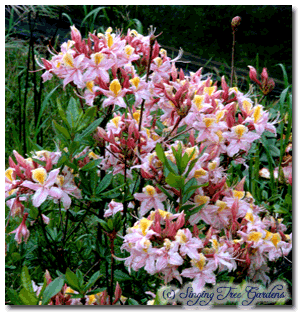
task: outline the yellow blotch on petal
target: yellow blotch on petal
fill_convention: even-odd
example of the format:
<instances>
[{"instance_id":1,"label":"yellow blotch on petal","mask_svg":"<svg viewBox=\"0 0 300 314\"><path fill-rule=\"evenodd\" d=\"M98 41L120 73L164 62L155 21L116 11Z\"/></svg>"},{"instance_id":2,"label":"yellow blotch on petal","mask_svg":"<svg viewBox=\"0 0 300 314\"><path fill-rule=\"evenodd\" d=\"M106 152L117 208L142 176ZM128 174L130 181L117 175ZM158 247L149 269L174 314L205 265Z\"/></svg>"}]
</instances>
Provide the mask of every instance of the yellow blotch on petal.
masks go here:
<instances>
[{"instance_id":1,"label":"yellow blotch on petal","mask_svg":"<svg viewBox=\"0 0 300 314\"><path fill-rule=\"evenodd\" d=\"M32 176L33 180L43 185L46 179L47 175L47 173L45 169L43 168L39 168L32 170Z\"/></svg>"},{"instance_id":2,"label":"yellow blotch on petal","mask_svg":"<svg viewBox=\"0 0 300 314\"><path fill-rule=\"evenodd\" d=\"M199 111L201 109L202 109L203 106L202 103L204 99L204 95L195 95L193 101L197 107Z\"/></svg>"},{"instance_id":3,"label":"yellow blotch on petal","mask_svg":"<svg viewBox=\"0 0 300 314\"><path fill-rule=\"evenodd\" d=\"M219 242L215 239L212 239L211 242L212 242L212 246L215 250L217 253L220 245Z\"/></svg>"},{"instance_id":4,"label":"yellow blotch on petal","mask_svg":"<svg viewBox=\"0 0 300 314\"><path fill-rule=\"evenodd\" d=\"M178 230L175 236L175 240L181 244L183 244L187 242L188 240L187 236L185 235L183 230Z\"/></svg>"},{"instance_id":5,"label":"yellow blotch on petal","mask_svg":"<svg viewBox=\"0 0 300 314\"><path fill-rule=\"evenodd\" d=\"M278 248L278 244L281 240L281 237L279 233L275 233L275 235L274 233L271 239L271 241L276 248L276 249Z\"/></svg>"},{"instance_id":6,"label":"yellow blotch on petal","mask_svg":"<svg viewBox=\"0 0 300 314\"><path fill-rule=\"evenodd\" d=\"M50 156L50 152L45 150L40 150L42 151L37 151L36 154L36 156L40 158L42 157L49 158ZM33 160L30 158L28 158L28 161L30 162Z\"/></svg>"},{"instance_id":7,"label":"yellow blotch on petal","mask_svg":"<svg viewBox=\"0 0 300 314\"><path fill-rule=\"evenodd\" d=\"M107 42L108 48L111 48L113 45L113 38L110 34L109 32L107 35Z\"/></svg>"},{"instance_id":8,"label":"yellow blotch on petal","mask_svg":"<svg viewBox=\"0 0 300 314\"><path fill-rule=\"evenodd\" d=\"M210 171L215 170L217 166L217 162L216 161L212 161L214 162L210 162L208 165L208 168Z\"/></svg>"},{"instance_id":9,"label":"yellow blotch on petal","mask_svg":"<svg viewBox=\"0 0 300 314\"><path fill-rule=\"evenodd\" d=\"M156 57L154 60L155 64L159 67L162 65L163 61L160 57Z\"/></svg>"},{"instance_id":10,"label":"yellow blotch on petal","mask_svg":"<svg viewBox=\"0 0 300 314\"><path fill-rule=\"evenodd\" d=\"M62 186L64 182L64 176L60 175L58 175L56 179L57 184L60 186Z\"/></svg>"},{"instance_id":11,"label":"yellow blotch on petal","mask_svg":"<svg viewBox=\"0 0 300 314\"><path fill-rule=\"evenodd\" d=\"M138 32L137 31L133 29L133 30L130 31L130 35L133 36L138 36Z\"/></svg>"},{"instance_id":12,"label":"yellow blotch on petal","mask_svg":"<svg viewBox=\"0 0 300 314\"><path fill-rule=\"evenodd\" d=\"M204 93L208 94L210 96L216 91L217 87L216 86L213 86L209 87L204 87Z\"/></svg>"},{"instance_id":13,"label":"yellow blotch on petal","mask_svg":"<svg viewBox=\"0 0 300 314\"><path fill-rule=\"evenodd\" d=\"M229 90L230 93L232 90L236 93L238 93L238 88L236 87L231 87Z\"/></svg>"},{"instance_id":14,"label":"yellow blotch on petal","mask_svg":"<svg viewBox=\"0 0 300 314\"><path fill-rule=\"evenodd\" d=\"M254 218L252 213L248 212L247 212L244 218L252 223L254 222Z\"/></svg>"},{"instance_id":15,"label":"yellow blotch on petal","mask_svg":"<svg viewBox=\"0 0 300 314\"><path fill-rule=\"evenodd\" d=\"M117 129L119 125L119 122L121 118L120 116L117 116L112 119L111 120L112 124L113 122L116 127Z\"/></svg>"},{"instance_id":16,"label":"yellow blotch on petal","mask_svg":"<svg viewBox=\"0 0 300 314\"><path fill-rule=\"evenodd\" d=\"M131 84L136 87L137 90L138 87L140 82L140 78L137 76L132 79L130 81Z\"/></svg>"},{"instance_id":17,"label":"yellow blotch on petal","mask_svg":"<svg viewBox=\"0 0 300 314\"><path fill-rule=\"evenodd\" d=\"M191 159L192 160L196 158L198 154L198 147L196 146L192 147L190 147L186 148L185 153L187 153Z\"/></svg>"},{"instance_id":18,"label":"yellow blotch on petal","mask_svg":"<svg viewBox=\"0 0 300 314\"><path fill-rule=\"evenodd\" d=\"M251 232L248 236L248 241L252 241L257 242L262 238L262 233L260 232L256 232L255 231Z\"/></svg>"},{"instance_id":19,"label":"yellow blotch on petal","mask_svg":"<svg viewBox=\"0 0 300 314\"><path fill-rule=\"evenodd\" d=\"M172 215L172 213L159 209L158 208L159 213L162 218L170 218Z\"/></svg>"},{"instance_id":20,"label":"yellow blotch on petal","mask_svg":"<svg viewBox=\"0 0 300 314\"><path fill-rule=\"evenodd\" d=\"M112 27L108 27L105 33L108 34L110 34L112 31Z\"/></svg>"},{"instance_id":21,"label":"yellow blotch on petal","mask_svg":"<svg viewBox=\"0 0 300 314\"><path fill-rule=\"evenodd\" d=\"M127 56L128 57L132 55L134 51L134 48L132 46L128 45L126 45L124 49Z\"/></svg>"},{"instance_id":22,"label":"yellow blotch on petal","mask_svg":"<svg viewBox=\"0 0 300 314\"><path fill-rule=\"evenodd\" d=\"M153 196L156 192L155 188L153 186L149 185L148 185L143 189L145 189L145 193L150 196Z\"/></svg>"},{"instance_id":23,"label":"yellow blotch on petal","mask_svg":"<svg viewBox=\"0 0 300 314\"><path fill-rule=\"evenodd\" d=\"M262 107L263 106L259 105L255 107L254 110L253 116L254 120L254 123L257 123L258 121L262 116Z\"/></svg>"},{"instance_id":24,"label":"yellow blotch on petal","mask_svg":"<svg viewBox=\"0 0 300 314\"><path fill-rule=\"evenodd\" d=\"M74 66L73 56L69 53L66 53L63 57L62 59L65 65L71 68L75 67Z\"/></svg>"},{"instance_id":25,"label":"yellow blotch on petal","mask_svg":"<svg viewBox=\"0 0 300 314\"><path fill-rule=\"evenodd\" d=\"M192 261L193 265L197 267L199 270L203 270L204 267L206 262L206 258L201 252L199 255L199 260L193 259Z\"/></svg>"},{"instance_id":26,"label":"yellow blotch on petal","mask_svg":"<svg viewBox=\"0 0 300 314\"><path fill-rule=\"evenodd\" d=\"M237 135L239 139L240 138L241 138L248 129L246 126L242 125L238 125L233 127L232 128Z\"/></svg>"},{"instance_id":27,"label":"yellow blotch on petal","mask_svg":"<svg viewBox=\"0 0 300 314\"><path fill-rule=\"evenodd\" d=\"M98 159L101 157L93 152L90 152L88 155L89 157L95 159L93 160Z\"/></svg>"},{"instance_id":28,"label":"yellow blotch on petal","mask_svg":"<svg viewBox=\"0 0 300 314\"><path fill-rule=\"evenodd\" d=\"M249 100L244 100L242 104L242 106L245 112L249 115L251 114L252 108L253 107L251 103L252 102L247 101Z\"/></svg>"},{"instance_id":29,"label":"yellow blotch on petal","mask_svg":"<svg viewBox=\"0 0 300 314\"><path fill-rule=\"evenodd\" d=\"M144 241L144 245L147 247L143 248L143 250L146 254L148 250L151 245L150 239L149 241L148 239Z\"/></svg>"},{"instance_id":30,"label":"yellow blotch on petal","mask_svg":"<svg viewBox=\"0 0 300 314\"><path fill-rule=\"evenodd\" d=\"M68 287L67 288L65 292L65 296L69 295L67 294L70 293L74 293L75 292L72 288Z\"/></svg>"},{"instance_id":31,"label":"yellow blotch on petal","mask_svg":"<svg viewBox=\"0 0 300 314\"><path fill-rule=\"evenodd\" d=\"M223 201L217 200L216 202L216 206L218 206L218 211L219 213L223 211L227 206L227 203Z\"/></svg>"},{"instance_id":32,"label":"yellow blotch on petal","mask_svg":"<svg viewBox=\"0 0 300 314\"><path fill-rule=\"evenodd\" d=\"M88 90L92 93L93 93L94 81L88 81L87 83L86 81L86 86Z\"/></svg>"},{"instance_id":33,"label":"yellow blotch on petal","mask_svg":"<svg viewBox=\"0 0 300 314\"><path fill-rule=\"evenodd\" d=\"M203 118L203 121L206 127L208 128L215 122L215 118Z\"/></svg>"},{"instance_id":34,"label":"yellow blotch on petal","mask_svg":"<svg viewBox=\"0 0 300 314\"><path fill-rule=\"evenodd\" d=\"M117 97L121 90L121 86L118 79L114 79L111 83L109 87L109 90L113 92L115 96L116 97Z\"/></svg>"},{"instance_id":35,"label":"yellow blotch on petal","mask_svg":"<svg viewBox=\"0 0 300 314\"><path fill-rule=\"evenodd\" d=\"M167 250L171 250L170 249L172 245L172 242L168 239L166 238L164 241L164 246Z\"/></svg>"},{"instance_id":36,"label":"yellow blotch on petal","mask_svg":"<svg viewBox=\"0 0 300 314\"><path fill-rule=\"evenodd\" d=\"M219 130L216 132L214 133L219 137L219 141L220 143L223 139L223 134L221 130Z\"/></svg>"},{"instance_id":37,"label":"yellow blotch on petal","mask_svg":"<svg viewBox=\"0 0 300 314\"><path fill-rule=\"evenodd\" d=\"M272 238L273 234L273 233L266 230L264 230L266 233L266 237L265 235L264 240L270 240Z\"/></svg>"},{"instance_id":38,"label":"yellow blotch on petal","mask_svg":"<svg viewBox=\"0 0 300 314\"><path fill-rule=\"evenodd\" d=\"M88 305L89 305L93 304L96 300L96 299L95 295L89 295L88 298Z\"/></svg>"},{"instance_id":39,"label":"yellow blotch on petal","mask_svg":"<svg viewBox=\"0 0 300 314\"><path fill-rule=\"evenodd\" d=\"M219 122L224 116L224 110L219 111L216 115L216 122Z\"/></svg>"},{"instance_id":40,"label":"yellow blotch on petal","mask_svg":"<svg viewBox=\"0 0 300 314\"><path fill-rule=\"evenodd\" d=\"M143 235L146 235L146 233L152 224L153 223L152 221L147 219L148 218L142 218L139 222L139 224L138 225L141 230Z\"/></svg>"},{"instance_id":41,"label":"yellow blotch on petal","mask_svg":"<svg viewBox=\"0 0 300 314\"><path fill-rule=\"evenodd\" d=\"M159 52L162 57L166 57L167 55L167 51L165 49L161 48Z\"/></svg>"},{"instance_id":42,"label":"yellow blotch on petal","mask_svg":"<svg viewBox=\"0 0 300 314\"><path fill-rule=\"evenodd\" d=\"M12 177L14 170L13 168L8 168L5 172L5 176L9 181L13 181L13 175Z\"/></svg>"},{"instance_id":43,"label":"yellow blotch on petal","mask_svg":"<svg viewBox=\"0 0 300 314\"><path fill-rule=\"evenodd\" d=\"M201 168L197 170L196 170L194 174L195 179L196 178L199 178L206 175L207 173L207 171L202 168Z\"/></svg>"},{"instance_id":44,"label":"yellow blotch on petal","mask_svg":"<svg viewBox=\"0 0 300 314\"><path fill-rule=\"evenodd\" d=\"M243 191L233 190L233 194L234 198L242 199L245 195L245 191Z\"/></svg>"},{"instance_id":45,"label":"yellow blotch on petal","mask_svg":"<svg viewBox=\"0 0 300 314\"><path fill-rule=\"evenodd\" d=\"M96 65L99 65L102 60L104 59L104 55L100 52L95 53L92 57L93 57L93 61L94 61Z\"/></svg>"},{"instance_id":46,"label":"yellow blotch on petal","mask_svg":"<svg viewBox=\"0 0 300 314\"><path fill-rule=\"evenodd\" d=\"M194 198L194 202L198 204L198 205L202 205L207 203L208 201L209 203L210 197L201 195L196 195Z\"/></svg>"}]
</instances>

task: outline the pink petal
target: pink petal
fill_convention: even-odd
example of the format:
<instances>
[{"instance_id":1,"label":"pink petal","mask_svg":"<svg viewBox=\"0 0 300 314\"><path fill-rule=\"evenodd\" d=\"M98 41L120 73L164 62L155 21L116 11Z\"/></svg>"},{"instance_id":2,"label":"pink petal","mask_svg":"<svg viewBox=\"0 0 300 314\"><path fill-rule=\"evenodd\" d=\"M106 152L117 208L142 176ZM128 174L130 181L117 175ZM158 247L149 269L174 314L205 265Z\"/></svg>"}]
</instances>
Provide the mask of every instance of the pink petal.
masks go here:
<instances>
[{"instance_id":1,"label":"pink petal","mask_svg":"<svg viewBox=\"0 0 300 314\"><path fill-rule=\"evenodd\" d=\"M32 202L35 207L39 207L46 199L48 195L49 190L48 190L44 188L40 188L40 189L36 191L36 192L32 198Z\"/></svg>"}]
</instances>

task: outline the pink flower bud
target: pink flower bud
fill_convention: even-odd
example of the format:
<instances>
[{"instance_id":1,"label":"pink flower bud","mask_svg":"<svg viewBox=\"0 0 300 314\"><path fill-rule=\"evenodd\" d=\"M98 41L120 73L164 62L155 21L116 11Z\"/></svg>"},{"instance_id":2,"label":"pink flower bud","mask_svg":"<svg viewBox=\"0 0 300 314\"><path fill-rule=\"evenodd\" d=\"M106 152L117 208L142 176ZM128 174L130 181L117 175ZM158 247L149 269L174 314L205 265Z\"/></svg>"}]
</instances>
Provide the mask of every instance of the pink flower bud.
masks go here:
<instances>
[{"instance_id":1,"label":"pink flower bud","mask_svg":"<svg viewBox=\"0 0 300 314\"><path fill-rule=\"evenodd\" d=\"M23 236L24 237L24 241L27 242L29 235L30 234L25 223L26 220L28 216L28 213L25 213L23 217L23 219L21 223L18 228L11 232L10 233L10 234L15 233L15 239L19 245L22 241Z\"/></svg>"},{"instance_id":2,"label":"pink flower bud","mask_svg":"<svg viewBox=\"0 0 300 314\"><path fill-rule=\"evenodd\" d=\"M115 298L114 302L115 302L120 299L120 298L122 294L122 290L118 282L117 281L116 289L115 287L115 292L114 294Z\"/></svg>"},{"instance_id":3,"label":"pink flower bud","mask_svg":"<svg viewBox=\"0 0 300 314\"><path fill-rule=\"evenodd\" d=\"M240 25L241 21L241 17L237 16L233 18L231 22L231 26L233 31Z\"/></svg>"},{"instance_id":4,"label":"pink flower bud","mask_svg":"<svg viewBox=\"0 0 300 314\"><path fill-rule=\"evenodd\" d=\"M249 75L250 79L255 82L261 87L262 85L260 81L258 81L257 77L257 73L255 68L251 66L248 66L250 70Z\"/></svg>"}]
</instances>

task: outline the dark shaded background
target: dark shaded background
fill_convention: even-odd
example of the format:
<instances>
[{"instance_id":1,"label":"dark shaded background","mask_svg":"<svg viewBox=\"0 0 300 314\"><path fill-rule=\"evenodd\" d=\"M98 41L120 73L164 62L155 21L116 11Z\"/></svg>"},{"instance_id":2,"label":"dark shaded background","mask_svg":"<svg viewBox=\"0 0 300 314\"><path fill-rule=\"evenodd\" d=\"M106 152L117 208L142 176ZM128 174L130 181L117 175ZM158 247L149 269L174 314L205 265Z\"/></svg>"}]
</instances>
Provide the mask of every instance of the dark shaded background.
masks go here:
<instances>
[{"instance_id":1,"label":"dark shaded background","mask_svg":"<svg viewBox=\"0 0 300 314\"><path fill-rule=\"evenodd\" d=\"M188 70L194 71L211 59L210 65L221 70L220 74L226 74L230 73L232 41L231 19L238 15L243 19L236 34L236 50L235 66L241 69L240 75L248 75L248 65L259 66L260 73L263 67L267 67L270 76L276 79L278 93L283 86L279 81L283 81L282 69L276 64L281 63L285 65L290 84L292 80L292 5L286 5L239 5L235 6L219 5L196 6L172 5L145 5L135 6L129 5L127 6L106 6L106 13L109 18L110 22L104 17L97 19L95 27L101 26L117 28L127 27L122 18L122 14L132 19L136 18L142 22L144 35L147 34L150 24L157 28L156 34L163 32L158 39L159 43L170 51L174 48L173 55L177 56L177 50L181 47L185 52L184 59L193 61L188 66ZM67 17L63 16L58 20L49 19L42 17L35 29L34 36L39 41L41 37L47 40L55 33L56 29L61 41L69 37L70 24ZM60 9L71 17L73 22L78 28L85 16L81 6L60 6ZM80 29L83 33L90 25L85 25ZM24 24L23 36L29 27ZM94 5L91 10L99 7Z\"/></svg>"}]
</instances>

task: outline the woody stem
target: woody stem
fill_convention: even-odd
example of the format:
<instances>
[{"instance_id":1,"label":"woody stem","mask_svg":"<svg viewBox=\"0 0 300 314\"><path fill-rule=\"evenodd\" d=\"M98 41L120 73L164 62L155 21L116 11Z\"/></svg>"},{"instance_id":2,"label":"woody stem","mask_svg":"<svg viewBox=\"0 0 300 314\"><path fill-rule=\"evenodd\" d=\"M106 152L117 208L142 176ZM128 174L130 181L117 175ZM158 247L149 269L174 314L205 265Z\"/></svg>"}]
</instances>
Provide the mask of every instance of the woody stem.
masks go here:
<instances>
[{"instance_id":1,"label":"woody stem","mask_svg":"<svg viewBox=\"0 0 300 314\"><path fill-rule=\"evenodd\" d=\"M231 70L231 79L230 84L231 88L233 86L233 82L234 68L234 54L235 38L235 30L233 30L233 38L232 51L232 55Z\"/></svg>"}]
</instances>

